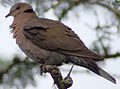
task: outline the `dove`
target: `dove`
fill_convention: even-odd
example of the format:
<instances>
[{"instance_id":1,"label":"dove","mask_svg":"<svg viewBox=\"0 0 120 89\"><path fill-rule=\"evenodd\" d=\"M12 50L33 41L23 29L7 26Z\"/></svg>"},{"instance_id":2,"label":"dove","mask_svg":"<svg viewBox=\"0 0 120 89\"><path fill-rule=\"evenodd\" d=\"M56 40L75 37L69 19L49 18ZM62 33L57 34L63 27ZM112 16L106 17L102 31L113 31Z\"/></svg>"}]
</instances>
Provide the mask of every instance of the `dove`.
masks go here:
<instances>
[{"instance_id":1,"label":"dove","mask_svg":"<svg viewBox=\"0 0 120 89\"><path fill-rule=\"evenodd\" d=\"M16 43L23 52L30 58L36 62L37 62L40 64L42 64L60 66L65 63L67 64L70 63L74 64L78 66L84 67L99 75L108 80L114 83L116 83L116 81L113 77L98 66L95 62L95 61L99 61L103 59L103 57L92 51L88 49L78 35L70 28L64 24L62 22L45 18L39 18L36 14L31 5L30 5L26 3L18 3L12 6L8 15L6 15L6 17L13 16L14 18L13 22L10 26L11 29L12 27L11 33L13 33L13 38L16 39Z\"/></svg>"}]
</instances>

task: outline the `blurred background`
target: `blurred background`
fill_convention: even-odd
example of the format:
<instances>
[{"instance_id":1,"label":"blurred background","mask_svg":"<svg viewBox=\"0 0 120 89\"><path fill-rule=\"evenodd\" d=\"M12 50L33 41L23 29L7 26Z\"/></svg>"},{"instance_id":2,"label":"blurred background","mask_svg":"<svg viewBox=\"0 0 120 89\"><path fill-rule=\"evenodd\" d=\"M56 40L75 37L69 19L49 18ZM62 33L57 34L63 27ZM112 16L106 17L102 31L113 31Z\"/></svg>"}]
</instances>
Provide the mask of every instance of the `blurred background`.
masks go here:
<instances>
[{"instance_id":1,"label":"blurred background","mask_svg":"<svg viewBox=\"0 0 120 89\"><path fill-rule=\"evenodd\" d=\"M39 65L34 62L30 59L27 58L24 53L21 52L21 51L16 44L14 39L12 38L12 34L10 34L10 30L9 26L12 22L13 21L13 17L8 17L10 18L5 19L5 14L6 16L9 12L10 7L16 3L21 2L26 2L32 5L38 16L51 19L58 20L62 22L71 28L76 32L83 41L87 47L96 52L104 56L105 60L97 61L98 65L109 73L114 77L115 77L117 81L116 85L102 78L88 70L87 69L76 66L75 66L73 72L72 70L71 78L72 76L74 82L71 88L69 89L120 89L120 35L120 0L0 0L0 54L0 89L53 89L57 89L56 86L53 86L53 81L50 75L48 74L43 74L43 76L40 76L40 74ZM71 65L64 65L60 67L60 68L64 77L66 76L69 71L71 67Z\"/></svg>"}]
</instances>

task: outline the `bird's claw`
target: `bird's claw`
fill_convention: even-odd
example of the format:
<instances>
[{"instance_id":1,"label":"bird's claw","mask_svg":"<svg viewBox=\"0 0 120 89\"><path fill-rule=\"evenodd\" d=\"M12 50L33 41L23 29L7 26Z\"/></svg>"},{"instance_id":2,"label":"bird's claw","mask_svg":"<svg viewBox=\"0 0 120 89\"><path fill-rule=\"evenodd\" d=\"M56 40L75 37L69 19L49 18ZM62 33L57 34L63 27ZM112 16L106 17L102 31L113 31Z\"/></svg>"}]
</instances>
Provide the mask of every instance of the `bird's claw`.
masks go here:
<instances>
[{"instance_id":1,"label":"bird's claw","mask_svg":"<svg viewBox=\"0 0 120 89\"><path fill-rule=\"evenodd\" d=\"M43 71L43 67L42 69L43 65L42 63L39 67L40 71L40 72L41 77L44 72Z\"/></svg>"},{"instance_id":2,"label":"bird's claw","mask_svg":"<svg viewBox=\"0 0 120 89\"><path fill-rule=\"evenodd\" d=\"M56 74L55 71L55 70L59 70L58 69L56 66L44 64L41 64L39 68L40 68L40 75L42 75L43 73L50 72L54 72L52 73Z\"/></svg>"}]
</instances>

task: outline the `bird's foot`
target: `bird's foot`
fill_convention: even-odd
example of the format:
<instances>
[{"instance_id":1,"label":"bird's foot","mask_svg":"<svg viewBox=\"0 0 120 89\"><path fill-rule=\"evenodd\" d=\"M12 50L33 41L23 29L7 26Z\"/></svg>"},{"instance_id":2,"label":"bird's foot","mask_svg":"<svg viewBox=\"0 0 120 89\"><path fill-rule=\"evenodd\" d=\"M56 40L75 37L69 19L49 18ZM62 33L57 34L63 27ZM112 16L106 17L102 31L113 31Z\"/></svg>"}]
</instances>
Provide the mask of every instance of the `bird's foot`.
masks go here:
<instances>
[{"instance_id":1,"label":"bird's foot","mask_svg":"<svg viewBox=\"0 0 120 89\"><path fill-rule=\"evenodd\" d=\"M40 70L40 74L42 77L43 71L42 66L43 68L43 64L40 64L39 68Z\"/></svg>"},{"instance_id":2,"label":"bird's foot","mask_svg":"<svg viewBox=\"0 0 120 89\"><path fill-rule=\"evenodd\" d=\"M50 72L54 74L56 74L55 71L59 71L60 70L56 67L58 66L49 65L45 64L41 64L39 68L40 68L40 74L42 75L44 73L49 72L50 74Z\"/></svg>"}]
</instances>

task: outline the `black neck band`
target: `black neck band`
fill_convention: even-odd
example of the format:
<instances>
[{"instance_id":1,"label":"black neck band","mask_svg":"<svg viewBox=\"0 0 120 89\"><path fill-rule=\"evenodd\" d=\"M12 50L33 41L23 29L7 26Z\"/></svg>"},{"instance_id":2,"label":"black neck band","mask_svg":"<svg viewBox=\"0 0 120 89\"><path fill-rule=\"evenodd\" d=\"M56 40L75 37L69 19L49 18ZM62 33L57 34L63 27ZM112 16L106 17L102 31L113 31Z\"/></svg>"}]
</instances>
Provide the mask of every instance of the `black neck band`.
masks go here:
<instances>
[{"instance_id":1,"label":"black neck band","mask_svg":"<svg viewBox=\"0 0 120 89\"><path fill-rule=\"evenodd\" d=\"M27 13L34 13L33 9L28 9L23 12Z\"/></svg>"}]
</instances>

